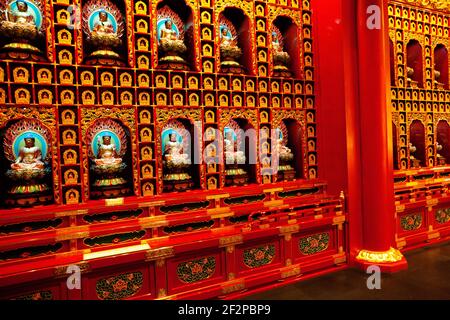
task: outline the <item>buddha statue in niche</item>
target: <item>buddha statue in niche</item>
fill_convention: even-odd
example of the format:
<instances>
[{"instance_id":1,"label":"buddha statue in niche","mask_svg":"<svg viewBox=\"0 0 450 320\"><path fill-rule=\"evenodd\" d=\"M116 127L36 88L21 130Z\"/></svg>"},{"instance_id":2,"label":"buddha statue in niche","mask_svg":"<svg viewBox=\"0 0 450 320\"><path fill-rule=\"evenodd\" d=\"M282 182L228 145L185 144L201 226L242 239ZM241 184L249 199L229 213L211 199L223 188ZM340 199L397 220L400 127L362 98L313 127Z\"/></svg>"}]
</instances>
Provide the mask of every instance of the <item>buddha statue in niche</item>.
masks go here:
<instances>
[{"instance_id":1,"label":"buddha statue in niche","mask_svg":"<svg viewBox=\"0 0 450 320\"><path fill-rule=\"evenodd\" d=\"M173 166L191 165L191 161L188 154L184 153L183 148L183 146L181 142L177 141L177 136L173 133L172 132L169 136L169 140L166 144L166 149L165 147L164 155L166 162L170 162Z\"/></svg>"},{"instance_id":2,"label":"buddha statue in niche","mask_svg":"<svg viewBox=\"0 0 450 320\"><path fill-rule=\"evenodd\" d=\"M41 150L35 143L35 138L31 136L24 138L25 145L20 149L19 154L15 162L11 166L11 170L38 170L40 171L44 169L44 162L42 162L42 154Z\"/></svg>"},{"instance_id":3,"label":"buddha statue in niche","mask_svg":"<svg viewBox=\"0 0 450 320\"><path fill-rule=\"evenodd\" d=\"M446 161L445 157L444 157L439 153L443 150L443 146L438 142L436 142L436 143L437 161L438 165L446 165Z\"/></svg>"},{"instance_id":4,"label":"buddha statue in niche","mask_svg":"<svg viewBox=\"0 0 450 320\"><path fill-rule=\"evenodd\" d=\"M124 32L124 19L120 10L112 3L108 0L91 0L83 6L82 19L82 23L83 31L86 35L87 44L92 48L92 52L87 58L86 62L89 64L94 64L123 65L120 55L115 51L122 43L122 39Z\"/></svg>"},{"instance_id":5,"label":"buddha statue in niche","mask_svg":"<svg viewBox=\"0 0 450 320\"><path fill-rule=\"evenodd\" d=\"M128 141L126 132L121 124L111 119L106 118L97 120L87 132L86 137L86 143L90 146L89 150L90 166L92 182L90 193L92 198L109 198L129 194L131 190L125 171L128 167L124 157L126 153Z\"/></svg>"},{"instance_id":6,"label":"buddha statue in niche","mask_svg":"<svg viewBox=\"0 0 450 320\"><path fill-rule=\"evenodd\" d=\"M220 26L220 46L221 64L221 68L223 72L242 73L242 67L239 62L242 55L242 50L238 47L237 38L237 34L232 24L223 17L223 22Z\"/></svg>"},{"instance_id":7,"label":"buddha statue in niche","mask_svg":"<svg viewBox=\"0 0 450 320\"><path fill-rule=\"evenodd\" d=\"M0 10L0 34L4 37L10 39L11 43L6 44L4 49L10 51L18 51L36 54L42 52L32 44L43 35L41 31L45 29L45 19L42 13L41 2L38 0L8 0L5 4L3 13ZM42 60L43 59L33 55L32 59ZM21 57L25 60L28 56Z\"/></svg>"},{"instance_id":8,"label":"buddha statue in niche","mask_svg":"<svg viewBox=\"0 0 450 320\"><path fill-rule=\"evenodd\" d=\"M436 89L440 90L444 90L444 86L446 86L441 82L439 81L441 77L441 73L438 69L437 71L437 66L435 63L434 70L434 84Z\"/></svg>"},{"instance_id":9,"label":"buddha statue in niche","mask_svg":"<svg viewBox=\"0 0 450 320\"><path fill-rule=\"evenodd\" d=\"M283 36L278 28L273 25L272 38L272 52L274 68L274 76L279 77L290 77L291 73L288 68L289 60L290 62L290 57L288 53L284 49L284 41Z\"/></svg>"},{"instance_id":10,"label":"buddha statue in niche","mask_svg":"<svg viewBox=\"0 0 450 320\"><path fill-rule=\"evenodd\" d=\"M246 159L245 155L243 151L236 150L238 146L237 147L237 142L234 138L233 134L231 131L227 131L225 137L224 141L225 157L226 164L241 164L245 163Z\"/></svg>"},{"instance_id":11,"label":"buddha statue in niche","mask_svg":"<svg viewBox=\"0 0 450 320\"><path fill-rule=\"evenodd\" d=\"M414 155L414 154L417 150L417 146L416 148L412 143L409 143L409 147L410 155L409 160L410 158L410 166L413 168L419 168L420 166L420 160L415 158Z\"/></svg>"},{"instance_id":12,"label":"buddha statue in niche","mask_svg":"<svg viewBox=\"0 0 450 320\"><path fill-rule=\"evenodd\" d=\"M159 56L159 66L164 69L185 70L189 70L186 62L182 55L188 50L184 42L185 38L184 24L180 17L171 9L167 6L166 6L159 10L158 10L157 33Z\"/></svg>"},{"instance_id":13,"label":"buddha statue in niche","mask_svg":"<svg viewBox=\"0 0 450 320\"><path fill-rule=\"evenodd\" d=\"M226 176L225 182L227 186L240 185L245 185L248 181L248 176L247 172L245 168L246 162L246 156L244 152L240 150L241 146L238 138L237 133L239 129L239 125L234 121L232 120L229 125L229 126L225 128L224 141L225 172Z\"/></svg>"},{"instance_id":14,"label":"buddha statue in niche","mask_svg":"<svg viewBox=\"0 0 450 320\"><path fill-rule=\"evenodd\" d=\"M176 120L172 120L166 127L162 133L163 163L163 183L165 191L183 191L193 186L192 177L192 163L190 155L186 151L187 146L186 144L189 140L189 132L185 129L184 125Z\"/></svg>"},{"instance_id":15,"label":"buddha statue in niche","mask_svg":"<svg viewBox=\"0 0 450 320\"><path fill-rule=\"evenodd\" d=\"M51 168L48 163L50 159L47 151L51 149L47 141L51 141L51 135L49 130L45 128L39 121L30 119L23 119L10 127L6 132L3 144L6 158L12 163L5 174L7 179L1 181L7 186L7 190L5 198L7 204L18 206L26 206L46 203L52 199L51 190L49 186L50 180Z\"/></svg>"},{"instance_id":16,"label":"buddha statue in niche","mask_svg":"<svg viewBox=\"0 0 450 320\"><path fill-rule=\"evenodd\" d=\"M95 164L100 165L110 165L121 164L122 162L122 158L118 157L116 148L115 144L111 141L111 136L106 135L101 138L101 141L99 137L98 146L98 150L97 159L94 159Z\"/></svg>"},{"instance_id":17,"label":"buddha statue in niche","mask_svg":"<svg viewBox=\"0 0 450 320\"><path fill-rule=\"evenodd\" d=\"M415 70L411 67L407 66L407 81L408 87L417 88L418 88L418 82L414 80L412 80L414 76L415 72Z\"/></svg>"},{"instance_id":18,"label":"buddha statue in niche","mask_svg":"<svg viewBox=\"0 0 450 320\"><path fill-rule=\"evenodd\" d=\"M295 170L292 166L294 162L294 155L291 149L287 145L287 129L283 122L280 128L276 130L277 137L274 139L275 147L275 153L278 157L278 166L277 170L278 176L278 180L292 180L295 176Z\"/></svg>"}]
</instances>

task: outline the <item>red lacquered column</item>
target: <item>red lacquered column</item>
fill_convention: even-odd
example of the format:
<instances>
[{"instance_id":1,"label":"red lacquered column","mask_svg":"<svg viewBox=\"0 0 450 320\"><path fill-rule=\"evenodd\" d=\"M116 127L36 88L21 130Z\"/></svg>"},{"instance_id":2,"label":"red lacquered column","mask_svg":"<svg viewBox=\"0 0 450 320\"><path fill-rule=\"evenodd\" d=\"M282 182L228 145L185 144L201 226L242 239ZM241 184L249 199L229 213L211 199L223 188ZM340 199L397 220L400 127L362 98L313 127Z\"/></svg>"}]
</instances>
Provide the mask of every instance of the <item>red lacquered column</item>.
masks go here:
<instances>
[{"instance_id":1,"label":"red lacquered column","mask_svg":"<svg viewBox=\"0 0 450 320\"><path fill-rule=\"evenodd\" d=\"M407 264L401 253L392 247L394 242L395 224L394 215L395 211L393 181L392 136L390 106L390 90L389 51L387 13L387 1L379 0L357 0L357 38L359 86L361 156L362 198L362 224L363 246L356 258L356 263L364 268L370 265L379 265L384 272L392 272L405 268ZM380 28L376 28L378 20Z\"/></svg>"}]
</instances>

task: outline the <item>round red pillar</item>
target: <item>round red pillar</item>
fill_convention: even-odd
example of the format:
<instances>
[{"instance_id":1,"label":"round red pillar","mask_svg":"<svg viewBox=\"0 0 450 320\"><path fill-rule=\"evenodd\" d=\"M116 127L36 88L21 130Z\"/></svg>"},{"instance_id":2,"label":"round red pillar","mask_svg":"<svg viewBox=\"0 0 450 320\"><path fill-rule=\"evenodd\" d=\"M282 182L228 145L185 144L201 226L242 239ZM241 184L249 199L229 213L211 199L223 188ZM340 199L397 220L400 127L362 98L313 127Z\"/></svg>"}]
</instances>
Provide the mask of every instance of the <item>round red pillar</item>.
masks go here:
<instances>
[{"instance_id":1,"label":"round red pillar","mask_svg":"<svg viewBox=\"0 0 450 320\"><path fill-rule=\"evenodd\" d=\"M390 107L390 87L389 50L387 16L387 1L379 0L358 0L357 5L357 38L359 86L359 101L360 123L362 197L362 223L363 249L359 251L355 262L362 267L370 265L379 265L384 272L394 271L407 267L406 261L398 250L393 248L395 229L395 211L393 182L392 135Z\"/></svg>"}]
</instances>

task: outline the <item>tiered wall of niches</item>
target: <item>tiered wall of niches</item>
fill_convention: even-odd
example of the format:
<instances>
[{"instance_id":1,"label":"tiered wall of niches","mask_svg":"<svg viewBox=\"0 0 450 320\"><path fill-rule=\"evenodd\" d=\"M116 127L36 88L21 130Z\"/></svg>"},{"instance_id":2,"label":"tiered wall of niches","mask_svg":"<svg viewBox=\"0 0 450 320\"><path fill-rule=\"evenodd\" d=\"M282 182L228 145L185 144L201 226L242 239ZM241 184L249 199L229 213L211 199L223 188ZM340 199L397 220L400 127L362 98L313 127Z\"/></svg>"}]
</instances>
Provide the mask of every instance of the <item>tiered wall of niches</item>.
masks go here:
<instances>
[{"instance_id":1,"label":"tiered wall of niches","mask_svg":"<svg viewBox=\"0 0 450 320\"><path fill-rule=\"evenodd\" d=\"M126 67L90 66L82 64L84 56L81 31L69 28L60 18L72 1L56 0L52 7L55 21L49 31L56 35L47 52L50 63L30 63L26 61L0 61L0 127L4 127L10 119L29 117L41 120L53 133L52 155L55 204L42 208L0 210L0 274L1 298L30 299L81 299L186 298L238 297L246 291L281 281L286 283L346 267L347 225L343 199L327 195L325 182L317 180L317 168L313 46L310 4L309 0L249 1L191 0L196 28L196 59L189 72L160 70L156 68L154 33L156 3L141 9L131 1L126 1L128 52ZM255 178L252 185L224 189L224 166L205 164L200 168L198 188L187 193L163 193L160 135L163 124L171 118L184 117L201 121L205 134L203 149L212 147L208 129L223 129L229 118L242 116L258 130L277 128L283 119L296 119L302 128L302 165L296 181L280 182L263 170ZM88 148L84 138L90 123L102 117L119 119L129 130L134 195L123 199L89 200ZM242 7L254 26L254 65L247 75L218 74L217 10L226 4ZM300 58L294 78L273 78L269 46L271 22L279 15L289 16L297 23L301 37ZM77 264L83 273L82 290L67 290L65 277L67 266ZM260 146L264 154L270 155L270 142ZM14 76L18 66L25 71L25 78ZM20 96L20 89L27 89L31 95ZM78 195L77 202L69 196Z\"/></svg>"},{"instance_id":2,"label":"tiered wall of niches","mask_svg":"<svg viewBox=\"0 0 450 320\"><path fill-rule=\"evenodd\" d=\"M28 116L52 123L56 128L57 140L54 144L57 148L52 155L56 167L53 171L55 186L54 196L56 204L74 203L73 194L81 204L89 200L89 172L86 143L84 137L87 129L92 122L103 117L119 118L131 133L132 164L134 179L134 192L136 196L148 196L162 193L162 167L158 139L158 128L171 117L179 116L202 121L204 128L222 128L224 116L219 111L234 107L233 116L249 117L255 128L272 129L273 119L293 118L299 121L303 127L304 158L295 161L304 161L304 171L298 175L304 178L317 178L316 133L311 14L309 1L237 1L233 3L209 0L191 1L187 4L193 8L194 19L199 25L196 41L200 54L189 72L158 70L154 39L155 11L150 6L140 7L128 0L126 12L127 26L128 52L128 65L124 67L92 66L83 65L83 44L81 31L68 25L62 13L70 13L71 0L55 0L53 7L55 19L51 29L55 37L53 61L46 63L30 63L26 61L0 61L0 97L3 127L11 119ZM255 53L254 70L249 70L248 75L217 74L217 22L219 9L228 5L239 7L250 17L255 30ZM273 78L268 36L272 21L279 16L289 16L298 25L303 44L301 51L302 62L298 65L300 77L290 78ZM198 184L202 189L216 189L224 186L223 166L205 166L200 167L200 180ZM277 182L268 174L255 177L257 183ZM42 108L54 111L54 119L44 119L48 114L40 112ZM23 68L27 74L23 79L15 75L17 68ZM24 97L19 94L23 88L29 93Z\"/></svg>"},{"instance_id":3,"label":"tiered wall of niches","mask_svg":"<svg viewBox=\"0 0 450 320\"><path fill-rule=\"evenodd\" d=\"M445 12L426 9L391 1L389 5L389 34L391 42L391 88L394 149L395 185L397 211L396 218L397 223L396 238L398 247L406 249L448 239L450 234L450 225L448 184L449 170L448 166L440 164L438 157L439 152L436 147L438 122L443 121L450 123L450 93L447 83L440 87L435 86L435 56L434 51L437 46L443 46L449 51L450 15ZM412 41L421 46L421 61L416 62L421 66L422 72L414 75L419 85L409 85L407 69L408 58L407 45ZM413 167L410 155L411 130L413 122L419 129L419 134L423 139L423 155L414 154L415 158L422 157L420 168Z\"/></svg>"}]
</instances>

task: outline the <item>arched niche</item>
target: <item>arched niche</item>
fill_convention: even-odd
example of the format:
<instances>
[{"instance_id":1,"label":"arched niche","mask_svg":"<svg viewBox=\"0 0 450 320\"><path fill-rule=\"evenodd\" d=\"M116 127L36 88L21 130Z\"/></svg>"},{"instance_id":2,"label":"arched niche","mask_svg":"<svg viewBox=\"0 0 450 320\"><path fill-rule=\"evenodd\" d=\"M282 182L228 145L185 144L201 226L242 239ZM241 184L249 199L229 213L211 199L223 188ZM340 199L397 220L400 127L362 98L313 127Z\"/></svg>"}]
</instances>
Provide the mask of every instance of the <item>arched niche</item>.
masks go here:
<instances>
[{"instance_id":1,"label":"arched niche","mask_svg":"<svg viewBox=\"0 0 450 320\"><path fill-rule=\"evenodd\" d=\"M167 192L182 191L200 188L200 161L198 161L200 153L199 146L194 125L189 119L183 118L173 118L166 123L162 129L160 138L161 144L161 149L163 180L163 192Z\"/></svg>"},{"instance_id":2,"label":"arched niche","mask_svg":"<svg viewBox=\"0 0 450 320\"><path fill-rule=\"evenodd\" d=\"M391 82L391 86L396 86L395 66L395 60L394 45L391 39L389 41L390 56L389 54L390 62L390 70Z\"/></svg>"},{"instance_id":3,"label":"arched niche","mask_svg":"<svg viewBox=\"0 0 450 320\"><path fill-rule=\"evenodd\" d=\"M188 70L197 64L194 63L196 59L194 47L195 47L194 20L192 9L182 0L165 0L158 3L157 8L157 25L156 40L159 44L161 18L162 20L170 19L173 24L173 29L177 31L179 38L180 34L187 49L186 52L179 54L180 57L186 61L185 67L177 66L176 62L168 65L163 68L185 69ZM157 53L159 59L158 66L163 67L161 60L165 54L159 48ZM174 54L178 56L178 53Z\"/></svg>"},{"instance_id":4,"label":"arched niche","mask_svg":"<svg viewBox=\"0 0 450 320\"><path fill-rule=\"evenodd\" d=\"M52 145L53 139L51 131L45 124L38 120L30 118L14 119L6 123L5 127L0 128L0 166L2 169L0 172L0 203L7 207L26 207L30 206L48 204L54 201L53 191L53 176L52 172L54 167L52 151Z\"/></svg>"},{"instance_id":5,"label":"arched niche","mask_svg":"<svg viewBox=\"0 0 450 320\"><path fill-rule=\"evenodd\" d=\"M449 72L448 70L449 66L448 59L449 59L448 55L448 51L446 47L442 44L438 44L434 50L434 75L435 87L438 89L449 89L449 85L448 80Z\"/></svg>"},{"instance_id":6,"label":"arched niche","mask_svg":"<svg viewBox=\"0 0 450 320\"><path fill-rule=\"evenodd\" d=\"M252 47L254 43L250 20L241 9L233 7L227 7L220 13L219 18L219 24L224 23L222 22L227 21L233 25L227 29L235 29L236 33L236 45L242 50L242 54L238 61L244 68L246 74L254 75L253 64L253 53ZM222 29L218 26L219 32ZM219 36L220 39L220 33Z\"/></svg>"},{"instance_id":7,"label":"arched niche","mask_svg":"<svg viewBox=\"0 0 450 320\"><path fill-rule=\"evenodd\" d=\"M399 159L398 140L398 132L396 124L393 121L392 126L392 132L393 150L393 164L394 170L398 170L399 168Z\"/></svg>"},{"instance_id":8,"label":"arched niche","mask_svg":"<svg viewBox=\"0 0 450 320\"><path fill-rule=\"evenodd\" d=\"M113 198L131 195L133 188L133 175L132 146L130 133L130 129L118 119L106 118L101 118L94 121L88 128L84 140L89 166L89 197L92 199Z\"/></svg>"},{"instance_id":9,"label":"arched niche","mask_svg":"<svg viewBox=\"0 0 450 320\"><path fill-rule=\"evenodd\" d=\"M3 55L2 59L25 60L40 62L47 62L54 52L54 48L50 44L52 35L48 30L52 8L43 0L24 0L20 1L12 0L5 0L0 2L0 46ZM62 23L69 23L70 15L67 10L62 9L55 12L55 20Z\"/></svg>"},{"instance_id":10,"label":"arched niche","mask_svg":"<svg viewBox=\"0 0 450 320\"><path fill-rule=\"evenodd\" d=\"M258 160L257 147L257 133L254 127L250 124L248 120L243 118L232 118L225 127L223 132L224 144L223 148L226 179L225 185L228 186L244 185L248 183L255 183L257 180L257 168L256 164Z\"/></svg>"},{"instance_id":11,"label":"arched niche","mask_svg":"<svg viewBox=\"0 0 450 320\"><path fill-rule=\"evenodd\" d=\"M299 49L302 45L299 29L299 26L296 25L290 17L282 16L278 16L273 22L274 26L280 31L284 41L284 49L289 55L290 59L287 66L293 74L295 78L299 78L302 76L302 72L301 67L304 64L301 60L301 53Z\"/></svg>"},{"instance_id":12,"label":"arched niche","mask_svg":"<svg viewBox=\"0 0 450 320\"><path fill-rule=\"evenodd\" d=\"M446 120L442 120L438 122L436 129L436 138L437 146L436 144L437 154L437 161L439 165L450 164L450 126ZM438 150L438 146L442 146L442 150Z\"/></svg>"},{"instance_id":13,"label":"arched niche","mask_svg":"<svg viewBox=\"0 0 450 320\"><path fill-rule=\"evenodd\" d=\"M131 8L127 8L123 0L116 1L110 0L88 0L83 2L82 8L82 12L83 46L84 60L86 64L96 65L98 64L124 66L128 64L126 62L130 53L128 50L129 31L126 24L133 22L127 20L127 10L132 10Z\"/></svg>"},{"instance_id":14,"label":"arched niche","mask_svg":"<svg viewBox=\"0 0 450 320\"><path fill-rule=\"evenodd\" d=\"M423 60L422 47L417 40L411 40L407 45L407 65L408 85L411 87L416 87L423 88Z\"/></svg>"},{"instance_id":15,"label":"arched niche","mask_svg":"<svg viewBox=\"0 0 450 320\"><path fill-rule=\"evenodd\" d=\"M274 131L277 135L276 137L272 137L272 143L278 146L277 152L279 157L279 161L280 165L286 165L291 166L295 171L295 175L291 178L295 178L299 179L304 178L304 148L302 136L302 127L300 123L296 120L292 119L283 119L279 128L277 128L281 131L282 135L280 135L280 132ZM282 153L286 152L291 153L293 157L292 161L283 162L283 158ZM283 179L286 180L292 180L290 179ZM284 139L281 142L280 139Z\"/></svg>"},{"instance_id":16,"label":"arched niche","mask_svg":"<svg viewBox=\"0 0 450 320\"><path fill-rule=\"evenodd\" d=\"M414 168L423 167L427 166L426 158L425 135L425 128L420 120L413 120L410 126L410 167Z\"/></svg>"}]
</instances>

